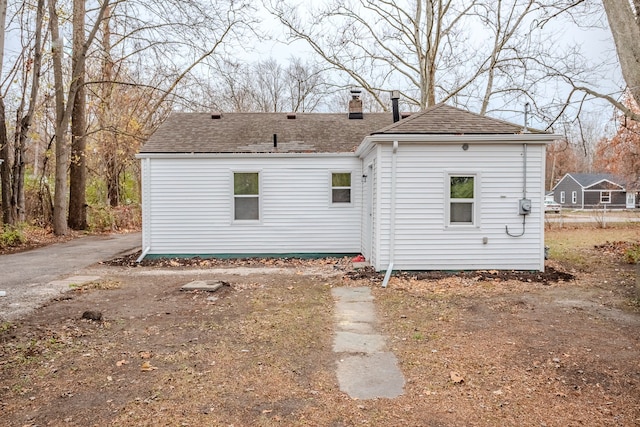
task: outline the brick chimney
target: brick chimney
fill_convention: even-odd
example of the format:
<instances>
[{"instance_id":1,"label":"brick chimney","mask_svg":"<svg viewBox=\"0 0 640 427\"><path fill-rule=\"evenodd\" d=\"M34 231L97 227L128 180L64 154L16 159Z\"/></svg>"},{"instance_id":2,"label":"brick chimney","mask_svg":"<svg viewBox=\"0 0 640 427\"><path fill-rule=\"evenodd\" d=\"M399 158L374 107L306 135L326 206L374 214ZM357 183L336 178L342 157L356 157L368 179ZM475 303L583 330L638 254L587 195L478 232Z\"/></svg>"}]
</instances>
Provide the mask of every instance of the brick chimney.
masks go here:
<instances>
[{"instance_id":1,"label":"brick chimney","mask_svg":"<svg viewBox=\"0 0 640 427\"><path fill-rule=\"evenodd\" d=\"M352 98L349 102L349 110L348 119L363 119L363 115L362 100L360 99L360 95L361 91L356 89L352 89L351 94Z\"/></svg>"}]
</instances>

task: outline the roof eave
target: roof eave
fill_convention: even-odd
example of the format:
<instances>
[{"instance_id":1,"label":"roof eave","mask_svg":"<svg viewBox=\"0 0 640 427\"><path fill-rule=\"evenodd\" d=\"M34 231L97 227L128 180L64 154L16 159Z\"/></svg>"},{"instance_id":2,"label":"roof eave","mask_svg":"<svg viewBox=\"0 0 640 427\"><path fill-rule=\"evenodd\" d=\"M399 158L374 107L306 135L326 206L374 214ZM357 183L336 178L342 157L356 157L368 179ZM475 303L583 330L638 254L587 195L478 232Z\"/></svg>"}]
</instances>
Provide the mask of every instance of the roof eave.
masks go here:
<instances>
[{"instance_id":1,"label":"roof eave","mask_svg":"<svg viewBox=\"0 0 640 427\"><path fill-rule=\"evenodd\" d=\"M552 134L524 133L520 134L373 134L366 137L363 142L356 151L356 155L361 151L361 147L366 143L389 143L393 141L415 143L427 142L448 143L470 142L479 143L521 143L525 142L550 143L563 137L562 135Z\"/></svg>"},{"instance_id":2,"label":"roof eave","mask_svg":"<svg viewBox=\"0 0 640 427\"><path fill-rule=\"evenodd\" d=\"M157 158L170 159L181 159L198 157L201 158L255 158L260 157L283 158L322 157L353 157L354 153L351 151L347 152L311 152L307 153L299 152L287 152L283 153L265 152L259 152L251 153L245 152L231 153L209 152L142 152L135 155L137 159Z\"/></svg>"}]
</instances>

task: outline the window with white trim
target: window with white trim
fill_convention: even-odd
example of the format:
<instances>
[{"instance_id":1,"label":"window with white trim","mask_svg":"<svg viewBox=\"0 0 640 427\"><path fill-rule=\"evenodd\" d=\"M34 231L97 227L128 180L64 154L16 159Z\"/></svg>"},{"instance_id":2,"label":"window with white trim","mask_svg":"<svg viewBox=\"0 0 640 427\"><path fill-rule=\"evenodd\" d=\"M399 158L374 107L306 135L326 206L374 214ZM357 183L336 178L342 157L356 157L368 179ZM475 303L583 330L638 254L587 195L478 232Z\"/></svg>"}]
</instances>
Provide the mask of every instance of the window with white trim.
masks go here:
<instances>
[{"instance_id":1,"label":"window with white trim","mask_svg":"<svg viewBox=\"0 0 640 427\"><path fill-rule=\"evenodd\" d=\"M476 179L475 175L449 175L448 184L448 204L449 208L448 217L448 225L474 225L475 221L476 199L475 195Z\"/></svg>"},{"instance_id":2,"label":"window with white trim","mask_svg":"<svg viewBox=\"0 0 640 427\"><path fill-rule=\"evenodd\" d=\"M260 197L259 172L235 172L233 177L234 185L234 220L242 221L247 220L260 220Z\"/></svg>"},{"instance_id":3,"label":"window with white trim","mask_svg":"<svg viewBox=\"0 0 640 427\"><path fill-rule=\"evenodd\" d=\"M607 203L611 203L611 192L609 191L602 191L600 195L600 203L606 204Z\"/></svg>"},{"instance_id":4,"label":"window with white trim","mask_svg":"<svg viewBox=\"0 0 640 427\"><path fill-rule=\"evenodd\" d=\"M331 174L331 200L333 204L347 204L351 203L351 172L335 172Z\"/></svg>"},{"instance_id":5,"label":"window with white trim","mask_svg":"<svg viewBox=\"0 0 640 427\"><path fill-rule=\"evenodd\" d=\"M572 194L572 204L577 204L577 191L573 191Z\"/></svg>"},{"instance_id":6,"label":"window with white trim","mask_svg":"<svg viewBox=\"0 0 640 427\"><path fill-rule=\"evenodd\" d=\"M563 204L564 204L566 199L565 198L565 191L561 191L560 194L560 203Z\"/></svg>"}]
</instances>

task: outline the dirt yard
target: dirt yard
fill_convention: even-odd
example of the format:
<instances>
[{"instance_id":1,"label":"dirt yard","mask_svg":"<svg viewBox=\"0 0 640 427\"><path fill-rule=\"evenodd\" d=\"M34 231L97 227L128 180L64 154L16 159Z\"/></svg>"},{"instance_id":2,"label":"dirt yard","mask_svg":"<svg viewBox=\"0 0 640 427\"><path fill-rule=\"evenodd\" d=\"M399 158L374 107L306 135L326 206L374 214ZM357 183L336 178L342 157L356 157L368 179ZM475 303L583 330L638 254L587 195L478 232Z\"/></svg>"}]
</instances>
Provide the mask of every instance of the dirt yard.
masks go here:
<instances>
[{"instance_id":1,"label":"dirt yard","mask_svg":"<svg viewBox=\"0 0 640 427\"><path fill-rule=\"evenodd\" d=\"M0 407L2 425L11 426L572 426L640 426L640 314L635 267L623 261L624 252L640 241L640 226L605 229L550 229L546 234L551 256L547 275L480 272L469 274L399 274L382 290L378 274L350 272L350 262L341 259L228 262L193 261L188 265L175 261L133 268L124 260L91 269L104 278L98 282L75 288L23 320L0 325ZM329 289L338 286L371 286L380 325L406 379L404 395L395 399L355 400L338 390L335 355L332 351L334 302ZM216 279L230 283L215 293L179 291L180 286L195 279ZM81 319L86 310L102 312L102 321ZM451 372L460 373L462 381L452 382Z\"/></svg>"}]
</instances>

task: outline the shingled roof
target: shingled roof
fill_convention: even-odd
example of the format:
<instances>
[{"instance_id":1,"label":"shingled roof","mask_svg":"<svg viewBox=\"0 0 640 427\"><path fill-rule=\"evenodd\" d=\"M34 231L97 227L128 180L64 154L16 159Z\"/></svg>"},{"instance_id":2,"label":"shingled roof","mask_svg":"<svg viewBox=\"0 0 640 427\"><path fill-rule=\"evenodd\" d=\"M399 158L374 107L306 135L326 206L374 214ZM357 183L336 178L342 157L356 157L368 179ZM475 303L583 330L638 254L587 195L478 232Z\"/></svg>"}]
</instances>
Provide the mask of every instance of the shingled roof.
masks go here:
<instances>
[{"instance_id":1,"label":"shingled roof","mask_svg":"<svg viewBox=\"0 0 640 427\"><path fill-rule=\"evenodd\" d=\"M392 124L384 128L378 130L373 134L518 134L523 132L523 127L515 124L466 111L443 104L437 104L419 113L415 113L407 118ZM538 134L539 131L527 130Z\"/></svg>"},{"instance_id":2,"label":"shingled roof","mask_svg":"<svg viewBox=\"0 0 640 427\"><path fill-rule=\"evenodd\" d=\"M172 113L142 147L141 153L328 153L353 152L367 135L404 134L523 134L523 126L469 112L443 104L438 104L393 124L391 113L365 113L362 119L349 119L347 114L307 113L226 113L213 115L208 113ZM544 132L528 129L532 134ZM274 134L278 142L274 148Z\"/></svg>"},{"instance_id":3,"label":"shingled roof","mask_svg":"<svg viewBox=\"0 0 640 427\"><path fill-rule=\"evenodd\" d=\"M214 118L210 113L172 113L168 118L149 139L141 149L141 153L243 153L300 152L320 153L337 152L353 152L367 135L392 123L392 113L365 113L363 119L349 119L347 114L303 113L292 114L282 113L223 113ZM274 148L274 133L277 139L277 148Z\"/></svg>"},{"instance_id":4,"label":"shingled roof","mask_svg":"<svg viewBox=\"0 0 640 427\"><path fill-rule=\"evenodd\" d=\"M622 187L623 185L623 179L612 174L602 173L568 173L567 175L572 177L581 187L586 188L590 187L605 180Z\"/></svg>"}]
</instances>

